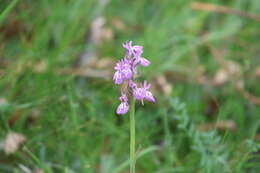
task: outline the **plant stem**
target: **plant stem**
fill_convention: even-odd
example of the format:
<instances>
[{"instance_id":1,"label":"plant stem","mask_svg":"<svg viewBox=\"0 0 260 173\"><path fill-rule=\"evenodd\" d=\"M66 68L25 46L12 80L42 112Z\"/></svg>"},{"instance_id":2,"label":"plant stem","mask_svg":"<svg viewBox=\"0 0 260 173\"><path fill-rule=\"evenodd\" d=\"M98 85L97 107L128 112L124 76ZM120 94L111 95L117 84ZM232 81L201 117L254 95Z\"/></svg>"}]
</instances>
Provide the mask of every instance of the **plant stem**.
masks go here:
<instances>
[{"instance_id":1,"label":"plant stem","mask_svg":"<svg viewBox=\"0 0 260 173\"><path fill-rule=\"evenodd\" d=\"M135 155L135 99L133 98L131 102L130 113L130 173L135 173L135 164L136 160Z\"/></svg>"}]
</instances>

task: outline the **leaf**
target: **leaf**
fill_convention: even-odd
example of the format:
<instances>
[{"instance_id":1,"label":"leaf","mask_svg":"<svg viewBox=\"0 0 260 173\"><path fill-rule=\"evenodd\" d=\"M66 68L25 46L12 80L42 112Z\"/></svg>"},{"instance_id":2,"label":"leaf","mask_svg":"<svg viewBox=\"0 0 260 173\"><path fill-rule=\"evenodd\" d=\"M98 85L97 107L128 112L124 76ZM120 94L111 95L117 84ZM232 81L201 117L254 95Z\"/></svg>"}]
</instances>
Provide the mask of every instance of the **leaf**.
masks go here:
<instances>
[{"instance_id":1,"label":"leaf","mask_svg":"<svg viewBox=\"0 0 260 173\"><path fill-rule=\"evenodd\" d=\"M4 21L5 19L11 11L15 6L17 4L18 0L13 0L1 14L0 12L0 27L1 25Z\"/></svg>"}]
</instances>

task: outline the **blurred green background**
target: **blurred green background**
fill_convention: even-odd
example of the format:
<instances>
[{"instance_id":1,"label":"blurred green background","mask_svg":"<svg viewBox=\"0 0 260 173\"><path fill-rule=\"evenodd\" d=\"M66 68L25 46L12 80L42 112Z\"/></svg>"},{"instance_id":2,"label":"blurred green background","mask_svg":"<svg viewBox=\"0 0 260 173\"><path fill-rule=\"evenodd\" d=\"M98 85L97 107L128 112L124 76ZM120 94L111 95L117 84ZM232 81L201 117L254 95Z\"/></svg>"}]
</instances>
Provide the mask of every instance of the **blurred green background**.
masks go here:
<instances>
[{"instance_id":1,"label":"blurred green background","mask_svg":"<svg viewBox=\"0 0 260 173\"><path fill-rule=\"evenodd\" d=\"M115 114L120 90L112 81L113 65L125 55L121 44L131 39L135 44L144 45L144 56L152 62L151 66L141 70L142 74L139 78L149 80L153 85L152 90L157 100L156 104L145 103L136 107L137 153L137 173L220 173L224 172L239 173L260 173L260 167L260 97L260 0L203 0L199 2L191 0L0 0L0 173L54 173L58 172L73 173L128 173L129 131L129 115L119 116Z\"/></svg>"}]
</instances>

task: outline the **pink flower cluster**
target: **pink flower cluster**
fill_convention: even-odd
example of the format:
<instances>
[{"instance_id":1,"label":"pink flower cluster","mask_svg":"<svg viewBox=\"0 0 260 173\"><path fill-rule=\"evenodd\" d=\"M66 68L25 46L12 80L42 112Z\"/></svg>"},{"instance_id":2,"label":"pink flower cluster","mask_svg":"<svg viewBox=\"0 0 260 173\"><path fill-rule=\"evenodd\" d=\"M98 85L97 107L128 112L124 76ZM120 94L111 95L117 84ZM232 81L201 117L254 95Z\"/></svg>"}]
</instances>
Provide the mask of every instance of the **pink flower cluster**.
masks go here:
<instances>
[{"instance_id":1,"label":"pink flower cluster","mask_svg":"<svg viewBox=\"0 0 260 173\"><path fill-rule=\"evenodd\" d=\"M116 71L113 77L114 82L119 85L124 83L125 81L129 90L130 88L130 92L135 99L143 102L144 99L151 102L155 102L155 98L154 98L152 93L149 90L151 86L151 85L144 81L143 86L142 84L139 88L138 85L134 80L134 76L137 72L137 68L139 64L140 65L144 67L150 66L150 62L146 59L142 57L143 49L143 47L138 45L132 46L132 42L130 41L123 44L123 47L128 50L127 51L126 55L122 60L117 63L114 69L116 70ZM127 93L125 91L121 91L121 95L119 99L120 99L121 103L118 107L117 110L117 114L125 114L128 112L129 108Z\"/></svg>"}]
</instances>

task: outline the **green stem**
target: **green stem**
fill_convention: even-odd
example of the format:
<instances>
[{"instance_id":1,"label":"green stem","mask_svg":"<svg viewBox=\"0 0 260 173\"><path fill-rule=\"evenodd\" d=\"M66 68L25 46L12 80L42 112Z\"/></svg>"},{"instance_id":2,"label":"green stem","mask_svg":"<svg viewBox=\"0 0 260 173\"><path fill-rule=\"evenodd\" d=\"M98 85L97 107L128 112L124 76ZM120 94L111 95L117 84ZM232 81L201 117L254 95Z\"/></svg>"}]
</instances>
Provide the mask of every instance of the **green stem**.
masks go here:
<instances>
[{"instance_id":1,"label":"green stem","mask_svg":"<svg viewBox=\"0 0 260 173\"><path fill-rule=\"evenodd\" d=\"M135 155L135 99L133 98L131 102L130 113L130 173L135 173L135 164L136 160Z\"/></svg>"}]
</instances>

